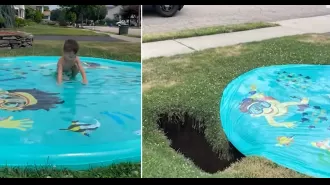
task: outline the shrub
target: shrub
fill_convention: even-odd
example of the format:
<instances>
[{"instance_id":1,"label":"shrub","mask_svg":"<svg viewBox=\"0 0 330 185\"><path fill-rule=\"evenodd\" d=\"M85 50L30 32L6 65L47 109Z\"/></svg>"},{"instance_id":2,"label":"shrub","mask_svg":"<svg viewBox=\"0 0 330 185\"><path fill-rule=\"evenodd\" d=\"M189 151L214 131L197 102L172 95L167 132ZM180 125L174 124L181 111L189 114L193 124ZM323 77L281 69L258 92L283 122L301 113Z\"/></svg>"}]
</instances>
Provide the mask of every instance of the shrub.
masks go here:
<instances>
[{"instance_id":1,"label":"shrub","mask_svg":"<svg viewBox=\"0 0 330 185\"><path fill-rule=\"evenodd\" d=\"M33 8L26 6L25 13L25 19L29 19L34 20L35 14L36 14L36 10L33 9Z\"/></svg>"},{"instance_id":2,"label":"shrub","mask_svg":"<svg viewBox=\"0 0 330 185\"><path fill-rule=\"evenodd\" d=\"M48 21L48 23L46 24L53 26L54 26L58 23L57 22L53 21Z\"/></svg>"},{"instance_id":3,"label":"shrub","mask_svg":"<svg viewBox=\"0 0 330 185\"><path fill-rule=\"evenodd\" d=\"M38 23L34 22L34 20L29 19L25 19L25 25L28 26L34 25Z\"/></svg>"},{"instance_id":4,"label":"shrub","mask_svg":"<svg viewBox=\"0 0 330 185\"><path fill-rule=\"evenodd\" d=\"M61 20L60 22L59 20L59 26L67 26L68 24L65 20Z\"/></svg>"},{"instance_id":5,"label":"shrub","mask_svg":"<svg viewBox=\"0 0 330 185\"><path fill-rule=\"evenodd\" d=\"M34 21L37 23L40 23L42 21L43 15L40 11L35 11Z\"/></svg>"},{"instance_id":6,"label":"shrub","mask_svg":"<svg viewBox=\"0 0 330 185\"><path fill-rule=\"evenodd\" d=\"M56 25L56 22L54 21L46 20L42 20L40 24L47 25Z\"/></svg>"},{"instance_id":7,"label":"shrub","mask_svg":"<svg viewBox=\"0 0 330 185\"><path fill-rule=\"evenodd\" d=\"M18 27L24 27L26 24L25 20L17 17L15 17L15 26Z\"/></svg>"}]
</instances>

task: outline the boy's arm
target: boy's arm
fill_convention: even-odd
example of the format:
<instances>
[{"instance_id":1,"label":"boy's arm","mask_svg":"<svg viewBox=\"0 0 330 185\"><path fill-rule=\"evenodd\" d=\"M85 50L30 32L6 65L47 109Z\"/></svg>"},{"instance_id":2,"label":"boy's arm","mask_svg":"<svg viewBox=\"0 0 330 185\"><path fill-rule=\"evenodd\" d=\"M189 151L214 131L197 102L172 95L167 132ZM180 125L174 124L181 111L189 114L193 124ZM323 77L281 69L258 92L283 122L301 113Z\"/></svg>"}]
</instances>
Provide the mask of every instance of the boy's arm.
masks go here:
<instances>
[{"instance_id":1,"label":"boy's arm","mask_svg":"<svg viewBox=\"0 0 330 185\"><path fill-rule=\"evenodd\" d=\"M60 58L57 65L57 83L60 84L62 83L62 74L63 70L62 63L62 58Z\"/></svg>"},{"instance_id":2,"label":"boy's arm","mask_svg":"<svg viewBox=\"0 0 330 185\"><path fill-rule=\"evenodd\" d=\"M84 69L78 56L76 61L78 66L78 67L83 79L83 83L86 84L88 83L87 80L86 74Z\"/></svg>"}]
</instances>

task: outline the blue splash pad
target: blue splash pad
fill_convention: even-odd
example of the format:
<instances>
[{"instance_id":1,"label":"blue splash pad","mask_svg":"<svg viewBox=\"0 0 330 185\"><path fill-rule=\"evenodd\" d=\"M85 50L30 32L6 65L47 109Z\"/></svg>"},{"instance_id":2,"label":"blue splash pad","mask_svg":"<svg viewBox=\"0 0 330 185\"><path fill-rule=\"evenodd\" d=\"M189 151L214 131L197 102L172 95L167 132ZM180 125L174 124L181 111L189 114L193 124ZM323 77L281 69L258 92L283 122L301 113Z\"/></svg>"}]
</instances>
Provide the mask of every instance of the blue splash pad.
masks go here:
<instances>
[{"instance_id":1,"label":"blue splash pad","mask_svg":"<svg viewBox=\"0 0 330 185\"><path fill-rule=\"evenodd\" d=\"M330 177L330 80L329 76L330 72L330 65L282 65L259 68L248 72L240 76L231 82L225 89L221 100L220 111L222 126L229 141L242 153L247 156L262 156L278 164L304 174L316 177Z\"/></svg>"},{"instance_id":2,"label":"blue splash pad","mask_svg":"<svg viewBox=\"0 0 330 185\"><path fill-rule=\"evenodd\" d=\"M122 162L139 162L141 157L141 64L86 57L79 57L84 65L89 84L82 86L80 74L77 75L77 79L64 82L62 86L57 86L55 74L58 57L13 57L0 59L0 137L1 135L0 146L2 151L0 155L0 165L17 166L38 165L36 166L51 165L60 168L66 168L79 170Z\"/></svg>"}]
</instances>

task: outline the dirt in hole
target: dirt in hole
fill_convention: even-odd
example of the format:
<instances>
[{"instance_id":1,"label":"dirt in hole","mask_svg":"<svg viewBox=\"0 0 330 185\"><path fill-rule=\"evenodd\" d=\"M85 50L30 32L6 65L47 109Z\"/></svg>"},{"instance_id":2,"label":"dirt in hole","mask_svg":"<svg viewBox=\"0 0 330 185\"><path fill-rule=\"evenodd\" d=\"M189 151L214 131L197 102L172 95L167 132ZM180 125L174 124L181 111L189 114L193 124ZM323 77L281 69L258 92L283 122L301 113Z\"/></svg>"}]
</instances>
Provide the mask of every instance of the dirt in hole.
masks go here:
<instances>
[{"instance_id":1,"label":"dirt in hole","mask_svg":"<svg viewBox=\"0 0 330 185\"><path fill-rule=\"evenodd\" d=\"M171 140L171 146L174 150L179 152L194 162L194 164L204 171L208 173L215 173L219 171L223 171L233 163L245 156L239 152L231 143L229 143L231 148L232 160L223 159L219 158L219 154L213 151L211 146L208 142L205 136L204 132L205 128L199 127L200 123L193 117L186 113L181 116L174 114L170 117L167 113L159 115L158 126L163 130L168 139Z\"/></svg>"}]
</instances>

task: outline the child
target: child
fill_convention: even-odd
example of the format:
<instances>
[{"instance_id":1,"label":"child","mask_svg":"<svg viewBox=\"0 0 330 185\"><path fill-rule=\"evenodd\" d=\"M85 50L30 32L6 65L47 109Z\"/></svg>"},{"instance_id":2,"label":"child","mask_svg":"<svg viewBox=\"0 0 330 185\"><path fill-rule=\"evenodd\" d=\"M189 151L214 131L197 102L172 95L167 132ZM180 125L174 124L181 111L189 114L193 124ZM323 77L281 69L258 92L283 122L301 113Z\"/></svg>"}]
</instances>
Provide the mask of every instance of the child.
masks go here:
<instances>
[{"instance_id":1,"label":"child","mask_svg":"<svg viewBox=\"0 0 330 185\"><path fill-rule=\"evenodd\" d=\"M59 60L57 66L57 83L60 84L62 83L63 73L65 76L63 77L70 78L75 78L76 75L80 72L82 76L83 82L83 84L87 84L86 74L84 68L83 68L81 63L79 57L76 55L79 49L79 45L78 44L75 40L70 39L65 41L63 49L63 55Z\"/></svg>"}]
</instances>

